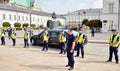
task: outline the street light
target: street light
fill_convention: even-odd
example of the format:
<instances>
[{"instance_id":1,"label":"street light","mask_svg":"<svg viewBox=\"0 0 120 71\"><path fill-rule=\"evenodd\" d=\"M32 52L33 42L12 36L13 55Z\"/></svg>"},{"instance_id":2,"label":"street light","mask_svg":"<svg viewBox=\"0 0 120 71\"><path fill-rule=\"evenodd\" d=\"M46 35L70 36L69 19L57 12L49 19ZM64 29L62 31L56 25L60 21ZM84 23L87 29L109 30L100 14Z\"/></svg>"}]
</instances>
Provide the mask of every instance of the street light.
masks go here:
<instances>
[{"instance_id":1,"label":"street light","mask_svg":"<svg viewBox=\"0 0 120 71\"><path fill-rule=\"evenodd\" d=\"M31 16L32 12L31 9L34 5L34 1L30 1L30 38L32 33L31 30Z\"/></svg>"},{"instance_id":2,"label":"street light","mask_svg":"<svg viewBox=\"0 0 120 71\"><path fill-rule=\"evenodd\" d=\"M120 0L119 0L118 9L118 33L120 33L120 24L119 26L120 22Z\"/></svg>"}]
</instances>

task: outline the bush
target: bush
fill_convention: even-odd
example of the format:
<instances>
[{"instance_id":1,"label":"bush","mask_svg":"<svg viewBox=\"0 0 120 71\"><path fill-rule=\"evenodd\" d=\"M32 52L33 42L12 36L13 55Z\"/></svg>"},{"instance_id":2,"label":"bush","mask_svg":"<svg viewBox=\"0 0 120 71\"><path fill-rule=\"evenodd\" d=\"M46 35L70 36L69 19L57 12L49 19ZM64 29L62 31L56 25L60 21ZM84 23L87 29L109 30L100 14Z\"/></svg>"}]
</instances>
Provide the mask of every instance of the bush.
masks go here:
<instances>
[{"instance_id":1,"label":"bush","mask_svg":"<svg viewBox=\"0 0 120 71\"><path fill-rule=\"evenodd\" d=\"M5 27L10 27L12 25L8 22L3 22L2 26Z\"/></svg>"},{"instance_id":2,"label":"bush","mask_svg":"<svg viewBox=\"0 0 120 71\"><path fill-rule=\"evenodd\" d=\"M15 22L17 23L14 23L14 27L21 27L21 24L19 22Z\"/></svg>"},{"instance_id":3,"label":"bush","mask_svg":"<svg viewBox=\"0 0 120 71\"><path fill-rule=\"evenodd\" d=\"M82 25L85 25L89 22L88 19L84 19L82 22Z\"/></svg>"},{"instance_id":4,"label":"bush","mask_svg":"<svg viewBox=\"0 0 120 71\"><path fill-rule=\"evenodd\" d=\"M28 23L24 23L23 26L24 29L25 27L28 28L29 24Z\"/></svg>"},{"instance_id":5,"label":"bush","mask_svg":"<svg viewBox=\"0 0 120 71\"><path fill-rule=\"evenodd\" d=\"M99 20L93 20L89 21L86 25L87 26L91 27L89 28L93 27L98 28L102 28L102 22Z\"/></svg>"},{"instance_id":6,"label":"bush","mask_svg":"<svg viewBox=\"0 0 120 71\"><path fill-rule=\"evenodd\" d=\"M16 28L16 30L22 30L22 28Z\"/></svg>"},{"instance_id":7,"label":"bush","mask_svg":"<svg viewBox=\"0 0 120 71\"><path fill-rule=\"evenodd\" d=\"M62 26L62 24L59 20L58 22L58 26Z\"/></svg>"},{"instance_id":8,"label":"bush","mask_svg":"<svg viewBox=\"0 0 120 71\"><path fill-rule=\"evenodd\" d=\"M47 26L49 29L50 25L50 24L52 20L48 20L47 22Z\"/></svg>"},{"instance_id":9,"label":"bush","mask_svg":"<svg viewBox=\"0 0 120 71\"><path fill-rule=\"evenodd\" d=\"M36 24L31 24L31 27L34 28L36 27Z\"/></svg>"}]
</instances>

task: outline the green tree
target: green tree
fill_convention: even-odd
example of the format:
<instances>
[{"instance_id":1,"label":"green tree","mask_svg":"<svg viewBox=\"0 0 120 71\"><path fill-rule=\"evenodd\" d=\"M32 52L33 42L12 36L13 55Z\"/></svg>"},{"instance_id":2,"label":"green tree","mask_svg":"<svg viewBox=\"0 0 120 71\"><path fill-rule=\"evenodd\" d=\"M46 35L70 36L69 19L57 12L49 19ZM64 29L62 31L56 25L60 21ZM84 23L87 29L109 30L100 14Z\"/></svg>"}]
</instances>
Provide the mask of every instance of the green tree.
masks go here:
<instances>
[{"instance_id":1,"label":"green tree","mask_svg":"<svg viewBox=\"0 0 120 71\"><path fill-rule=\"evenodd\" d=\"M85 25L88 26L91 28L92 27L98 28L102 28L102 22L99 20L91 20Z\"/></svg>"},{"instance_id":2,"label":"green tree","mask_svg":"<svg viewBox=\"0 0 120 71\"><path fill-rule=\"evenodd\" d=\"M2 26L5 27L10 27L12 25L8 22L3 22Z\"/></svg>"},{"instance_id":3,"label":"green tree","mask_svg":"<svg viewBox=\"0 0 120 71\"><path fill-rule=\"evenodd\" d=\"M84 19L82 22L82 25L85 25L89 22L88 19Z\"/></svg>"},{"instance_id":4,"label":"green tree","mask_svg":"<svg viewBox=\"0 0 120 71\"><path fill-rule=\"evenodd\" d=\"M14 25L14 27L19 27L17 28L21 27L21 24L19 22L15 22Z\"/></svg>"},{"instance_id":5,"label":"green tree","mask_svg":"<svg viewBox=\"0 0 120 71\"><path fill-rule=\"evenodd\" d=\"M23 29L24 27L28 28L29 24L28 23L24 23L23 25Z\"/></svg>"},{"instance_id":6,"label":"green tree","mask_svg":"<svg viewBox=\"0 0 120 71\"><path fill-rule=\"evenodd\" d=\"M36 24L31 24L31 27L34 28L36 27Z\"/></svg>"},{"instance_id":7,"label":"green tree","mask_svg":"<svg viewBox=\"0 0 120 71\"><path fill-rule=\"evenodd\" d=\"M47 23L47 27L50 27L51 20L48 20Z\"/></svg>"},{"instance_id":8,"label":"green tree","mask_svg":"<svg viewBox=\"0 0 120 71\"><path fill-rule=\"evenodd\" d=\"M62 24L58 19L58 26L62 26Z\"/></svg>"}]
</instances>

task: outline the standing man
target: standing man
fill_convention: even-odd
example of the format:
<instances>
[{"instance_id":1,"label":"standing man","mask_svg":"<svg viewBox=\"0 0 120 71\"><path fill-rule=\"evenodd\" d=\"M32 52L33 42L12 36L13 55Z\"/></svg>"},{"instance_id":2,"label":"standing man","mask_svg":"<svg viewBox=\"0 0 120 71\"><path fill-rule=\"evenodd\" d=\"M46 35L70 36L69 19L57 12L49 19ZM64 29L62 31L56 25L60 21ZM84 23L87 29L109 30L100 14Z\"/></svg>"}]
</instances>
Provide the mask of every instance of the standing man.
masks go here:
<instances>
[{"instance_id":1,"label":"standing man","mask_svg":"<svg viewBox=\"0 0 120 71\"><path fill-rule=\"evenodd\" d=\"M105 62L111 62L112 60L112 56L114 52L116 63L117 64L119 64L119 60L118 57L119 59L118 54L119 41L119 36L116 31L116 29L112 29L112 35L110 37L110 43L109 41L110 45L109 52L109 57L108 61Z\"/></svg>"},{"instance_id":2,"label":"standing man","mask_svg":"<svg viewBox=\"0 0 120 71\"><path fill-rule=\"evenodd\" d=\"M65 66L67 67L71 67L67 70L73 70L74 68L74 55L75 41L75 36L73 35L72 28L70 28L69 30L68 28L68 33L67 46L65 48L66 52L67 51L68 65Z\"/></svg>"},{"instance_id":3,"label":"standing man","mask_svg":"<svg viewBox=\"0 0 120 71\"><path fill-rule=\"evenodd\" d=\"M27 30L25 30L24 37L24 48L27 48L25 47L29 48L28 37L29 36Z\"/></svg>"},{"instance_id":4,"label":"standing man","mask_svg":"<svg viewBox=\"0 0 120 71\"><path fill-rule=\"evenodd\" d=\"M74 57L79 57L80 51L81 48L81 54L83 59L84 57L84 44L83 46L85 38L85 34L84 34L82 29L81 26L78 30L78 34L76 38L77 46L77 55Z\"/></svg>"},{"instance_id":5,"label":"standing man","mask_svg":"<svg viewBox=\"0 0 120 71\"><path fill-rule=\"evenodd\" d=\"M65 47L66 38L64 32L65 31L62 31L59 37L59 40L60 52L59 54L63 54L63 51L65 55L64 47Z\"/></svg>"},{"instance_id":6,"label":"standing man","mask_svg":"<svg viewBox=\"0 0 120 71\"><path fill-rule=\"evenodd\" d=\"M42 50L43 52L46 48L46 51L48 51L48 38L49 40L48 31L46 29L43 36L43 39L44 45Z\"/></svg>"},{"instance_id":7,"label":"standing man","mask_svg":"<svg viewBox=\"0 0 120 71\"><path fill-rule=\"evenodd\" d=\"M5 32L2 28L1 37L1 45L5 45Z\"/></svg>"},{"instance_id":8,"label":"standing man","mask_svg":"<svg viewBox=\"0 0 120 71\"><path fill-rule=\"evenodd\" d=\"M15 30L13 30L11 36L13 44L14 47L16 44L16 35Z\"/></svg>"}]
</instances>

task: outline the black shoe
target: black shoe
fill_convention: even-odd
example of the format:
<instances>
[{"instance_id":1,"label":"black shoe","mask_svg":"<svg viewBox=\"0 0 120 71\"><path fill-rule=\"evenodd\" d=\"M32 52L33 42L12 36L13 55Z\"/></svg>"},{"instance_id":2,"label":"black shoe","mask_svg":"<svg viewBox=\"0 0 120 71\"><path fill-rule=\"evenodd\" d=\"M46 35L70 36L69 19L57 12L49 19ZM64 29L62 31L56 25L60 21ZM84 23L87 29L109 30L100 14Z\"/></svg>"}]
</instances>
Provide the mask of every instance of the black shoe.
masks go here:
<instances>
[{"instance_id":1,"label":"black shoe","mask_svg":"<svg viewBox=\"0 0 120 71\"><path fill-rule=\"evenodd\" d=\"M84 58L84 56L81 57Z\"/></svg>"},{"instance_id":2,"label":"black shoe","mask_svg":"<svg viewBox=\"0 0 120 71\"><path fill-rule=\"evenodd\" d=\"M71 66L68 70L70 71L74 69L72 68Z\"/></svg>"},{"instance_id":3,"label":"black shoe","mask_svg":"<svg viewBox=\"0 0 120 71\"><path fill-rule=\"evenodd\" d=\"M119 64L118 60L117 62L116 60L116 64Z\"/></svg>"},{"instance_id":4,"label":"black shoe","mask_svg":"<svg viewBox=\"0 0 120 71\"><path fill-rule=\"evenodd\" d=\"M64 66L67 67L69 67L69 65Z\"/></svg>"},{"instance_id":5,"label":"black shoe","mask_svg":"<svg viewBox=\"0 0 120 71\"><path fill-rule=\"evenodd\" d=\"M77 54L75 57L79 57Z\"/></svg>"},{"instance_id":6,"label":"black shoe","mask_svg":"<svg viewBox=\"0 0 120 71\"><path fill-rule=\"evenodd\" d=\"M61 52L58 54L63 54Z\"/></svg>"},{"instance_id":7,"label":"black shoe","mask_svg":"<svg viewBox=\"0 0 120 71\"><path fill-rule=\"evenodd\" d=\"M109 60L105 61L108 62L112 62Z\"/></svg>"}]
</instances>

